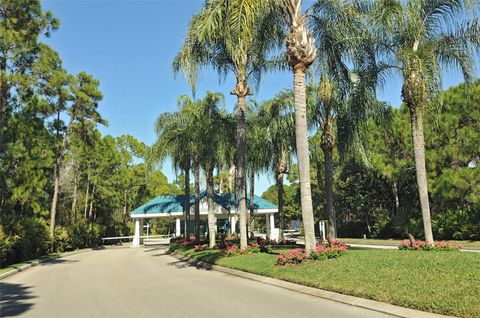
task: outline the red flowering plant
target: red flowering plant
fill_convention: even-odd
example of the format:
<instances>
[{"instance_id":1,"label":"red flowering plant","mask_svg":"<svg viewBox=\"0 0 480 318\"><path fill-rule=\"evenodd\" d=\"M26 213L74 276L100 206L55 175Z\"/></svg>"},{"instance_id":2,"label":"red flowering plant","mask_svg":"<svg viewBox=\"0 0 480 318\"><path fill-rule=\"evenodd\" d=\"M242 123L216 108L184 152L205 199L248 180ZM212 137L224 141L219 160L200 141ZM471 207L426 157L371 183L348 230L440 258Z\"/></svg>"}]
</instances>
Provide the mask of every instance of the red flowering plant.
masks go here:
<instances>
[{"instance_id":1,"label":"red flowering plant","mask_svg":"<svg viewBox=\"0 0 480 318\"><path fill-rule=\"evenodd\" d=\"M447 242L436 241L433 243L426 241L418 240L413 242L409 240L404 240L398 248L401 250L409 250L432 251L458 251L462 247L453 245Z\"/></svg>"},{"instance_id":2,"label":"red flowering plant","mask_svg":"<svg viewBox=\"0 0 480 318\"><path fill-rule=\"evenodd\" d=\"M307 256L305 250L297 248L292 250L288 252L281 253L276 257L277 261L276 265L295 265L299 264L305 260L309 259L314 260L324 260L328 259L335 258L342 256L349 247L344 243L339 241L335 241L331 244L327 242L319 243L314 251L310 252L310 255Z\"/></svg>"},{"instance_id":3,"label":"red flowering plant","mask_svg":"<svg viewBox=\"0 0 480 318\"><path fill-rule=\"evenodd\" d=\"M194 251L197 252L203 251L208 249L208 247L209 249L208 244L197 244L199 245L195 245Z\"/></svg>"},{"instance_id":4,"label":"red flowering plant","mask_svg":"<svg viewBox=\"0 0 480 318\"><path fill-rule=\"evenodd\" d=\"M277 261L276 264L277 266L290 265L295 265L299 264L304 261L307 257L307 255L305 249L298 248L285 252L281 253L275 257Z\"/></svg>"},{"instance_id":5,"label":"red flowering plant","mask_svg":"<svg viewBox=\"0 0 480 318\"><path fill-rule=\"evenodd\" d=\"M342 256L348 248L348 245L340 241L336 240L331 243L327 242L319 242L316 247L315 251L311 252L309 257L314 260L323 260L327 259L336 258Z\"/></svg>"}]
</instances>

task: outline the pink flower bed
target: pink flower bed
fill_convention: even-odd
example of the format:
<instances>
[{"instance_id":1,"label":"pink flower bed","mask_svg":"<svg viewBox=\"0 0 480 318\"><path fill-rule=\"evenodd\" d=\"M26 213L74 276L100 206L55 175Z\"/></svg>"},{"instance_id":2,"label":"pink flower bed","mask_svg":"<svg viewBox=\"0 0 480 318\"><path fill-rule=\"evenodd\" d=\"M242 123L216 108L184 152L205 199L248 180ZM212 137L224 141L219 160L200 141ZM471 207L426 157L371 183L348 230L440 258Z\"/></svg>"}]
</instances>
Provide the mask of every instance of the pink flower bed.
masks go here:
<instances>
[{"instance_id":1,"label":"pink flower bed","mask_svg":"<svg viewBox=\"0 0 480 318\"><path fill-rule=\"evenodd\" d=\"M399 247L400 250L409 250L432 251L456 251L462 249L460 248L462 247L453 245L447 242L436 241L433 243L426 241L418 240L412 243L410 240L404 240L400 246Z\"/></svg>"},{"instance_id":2,"label":"pink flower bed","mask_svg":"<svg viewBox=\"0 0 480 318\"><path fill-rule=\"evenodd\" d=\"M314 260L323 260L340 257L344 254L348 247L345 243L338 241L334 241L331 245L327 242L317 244L315 251L312 251L308 257L304 249L297 248L290 251L282 253L276 257L278 266L287 265L296 265L301 263L305 260L309 259Z\"/></svg>"}]
</instances>

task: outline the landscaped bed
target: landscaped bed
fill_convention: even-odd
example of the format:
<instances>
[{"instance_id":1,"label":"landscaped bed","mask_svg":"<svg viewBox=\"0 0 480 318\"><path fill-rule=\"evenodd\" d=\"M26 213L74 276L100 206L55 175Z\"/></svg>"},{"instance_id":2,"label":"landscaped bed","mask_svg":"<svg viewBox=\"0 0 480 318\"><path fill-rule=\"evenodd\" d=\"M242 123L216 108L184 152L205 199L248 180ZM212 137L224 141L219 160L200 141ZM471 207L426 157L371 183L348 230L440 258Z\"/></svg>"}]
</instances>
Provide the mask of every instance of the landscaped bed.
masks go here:
<instances>
[{"instance_id":1,"label":"landscaped bed","mask_svg":"<svg viewBox=\"0 0 480 318\"><path fill-rule=\"evenodd\" d=\"M480 317L480 254L473 253L421 251L382 250L351 248L342 257L320 261L307 261L295 266L276 266L276 258L280 251L285 252L285 247L274 247L270 253L258 253L227 257L219 250L204 250L195 252L193 247L173 245L174 250L178 253L223 266L336 292L362 297L420 310L465 317Z\"/></svg>"}]
</instances>

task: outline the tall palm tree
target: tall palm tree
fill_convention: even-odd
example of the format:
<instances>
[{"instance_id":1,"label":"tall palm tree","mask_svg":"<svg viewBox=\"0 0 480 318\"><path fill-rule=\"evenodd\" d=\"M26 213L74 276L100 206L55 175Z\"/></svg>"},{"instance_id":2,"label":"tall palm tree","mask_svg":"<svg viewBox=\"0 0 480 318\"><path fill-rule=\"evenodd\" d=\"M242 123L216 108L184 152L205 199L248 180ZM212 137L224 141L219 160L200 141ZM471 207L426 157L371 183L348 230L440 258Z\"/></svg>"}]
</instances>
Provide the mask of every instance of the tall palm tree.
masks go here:
<instances>
[{"instance_id":1,"label":"tall palm tree","mask_svg":"<svg viewBox=\"0 0 480 318\"><path fill-rule=\"evenodd\" d=\"M256 101L252 101L247 109L246 124L247 129L246 133L247 149L247 169L249 177L249 187L250 198L249 202L250 222L250 230L251 236L253 236L254 216L254 208L255 176L259 173L267 170L271 159L271 155L268 150L268 141L266 137L266 132L265 121L263 120L261 112L262 104L257 103Z\"/></svg>"},{"instance_id":2,"label":"tall palm tree","mask_svg":"<svg viewBox=\"0 0 480 318\"><path fill-rule=\"evenodd\" d=\"M276 184L277 192L279 223L279 240L284 240L284 212L283 208L284 202L283 198L284 188L284 177L287 172L291 162L291 156L295 149L295 129L293 99L293 94L286 94L282 92L277 97L262 104L259 114L260 120L260 124L265 130L265 136L267 143L267 152L269 156L268 166L274 174Z\"/></svg>"},{"instance_id":3,"label":"tall palm tree","mask_svg":"<svg viewBox=\"0 0 480 318\"><path fill-rule=\"evenodd\" d=\"M369 4L370 8L371 29L372 33L378 36L383 49L383 56L392 69L398 72L403 80L402 91L402 98L409 110L417 181L422 213L425 237L427 241L433 242L433 237L428 192L427 174L425 164L424 127L424 114L439 102L436 98L442 87L442 71L456 68L461 70L466 81L471 83L475 74L475 52L478 52L480 45L480 23L477 18L470 19L470 13L479 10L478 1L460 0L410 0L406 1L396 0L388 1L373 1ZM474 7L470 10L466 10L472 3Z\"/></svg>"},{"instance_id":4,"label":"tall palm tree","mask_svg":"<svg viewBox=\"0 0 480 318\"><path fill-rule=\"evenodd\" d=\"M184 106L179 112L169 112L161 114L158 118L156 124L157 139L150 152L148 159L149 163L163 162L167 157L171 158L175 170L180 169L184 175L184 234L186 238L190 232L189 225L190 203L190 175L193 153L195 149L195 141L192 136L195 132L195 128L192 124L193 120L190 115L190 112ZM184 97L180 97L178 101L180 105ZM191 104L183 104L188 106Z\"/></svg>"},{"instance_id":5,"label":"tall palm tree","mask_svg":"<svg viewBox=\"0 0 480 318\"><path fill-rule=\"evenodd\" d=\"M285 42L287 51L288 64L292 67L294 74L295 115L296 143L300 182L301 201L303 225L304 225L305 247L308 253L314 250L316 245L313 210L310 180L310 165L308 143L308 132L306 112L306 71L316 58L316 50L313 37L307 28L305 16L301 12L301 0L283 0L282 5L288 19L291 31L286 38Z\"/></svg>"},{"instance_id":6,"label":"tall palm tree","mask_svg":"<svg viewBox=\"0 0 480 318\"><path fill-rule=\"evenodd\" d=\"M206 96L198 105L197 130L200 134L201 138L196 141L201 147L200 162L205 172L206 178L206 192L208 211L209 247L212 248L216 245L216 218L214 214L214 170L221 162L225 161L224 155L225 149L230 141L228 131L230 123L229 116L224 109L224 96L219 93L215 93L207 92Z\"/></svg>"},{"instance_id":7,"label":"tall palm tree","mask_svg":"<svg viewBox=\"0 0 480 318\"><path fill-rule=\"evenodd\" d=\"M282 35L279 18L273 10L276 2L272 0L259 1L255 0L206 0L202 9L190 22L183 46L174 61L173 67L176 72L181 70L191 87L195 89L199 67L211 66L221 75L233 74L236 80L236 84L231 94L237 96L236 132L236 164L237 170L236 187L239 205L240 221L240 244L243 249L248 245L246 229L247 207L245 194L246 184L246 159L245 124L246 96L251 94L250 84L259 82L262 70L266 67L266 54L276 45L280 45L280 39Z\"/></svg>"}]
</instances>

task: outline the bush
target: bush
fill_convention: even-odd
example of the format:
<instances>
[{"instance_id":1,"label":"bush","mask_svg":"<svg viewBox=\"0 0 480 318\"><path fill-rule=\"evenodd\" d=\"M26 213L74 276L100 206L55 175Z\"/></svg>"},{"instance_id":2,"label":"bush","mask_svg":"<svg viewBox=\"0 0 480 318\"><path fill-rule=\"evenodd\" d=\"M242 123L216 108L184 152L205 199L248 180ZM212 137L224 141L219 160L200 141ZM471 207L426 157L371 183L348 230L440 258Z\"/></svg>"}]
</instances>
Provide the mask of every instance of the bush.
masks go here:
<instances>
[{"instance_id":1,"label":"bush","mask_svg":"<svg viewBox=\"0 0 480 318\"><path fill-rule=\"evenodd\" d=\"M404 240L400 246L399 247L400 250L408 250L431 251L457 251L461 249L461 247L452 245L452 244L446 242L436 241L435 243L431 243L427 241L417 240L419 241L412 242L409 240Z\"/></svg>"},{"instance_id":2,"label":"bush","mask_svg":"<svg viewBox=\"0 0 480 318\"><path fill-rule=\"evenodd\" d=\"M305 260L306 258L307 260L307 255L305 249L297 248L292 250L288 252L281 253L276 257L277 261L276 265L280 266L281 265L295 265L299 264Z\"/></svg>"},{"instance_id":3,"label":"bush","mask_svg":"<svg viewBox=\"0 0 480 318\"><path fill-rule=\"evenodd\" d=\"M38 258L48 253L48 247L51 242L48 227L44 219L34 218L26 218L19 221L15 233L18 233L19 239L14 247L17 257L14 262L18 262Z\"/></svg>"},{"instance_id":4,"label":"bush","mask_svg":"<svg viewBox=\"0 0 480 318\"><path fill-rule=\"evenodd\" d=\"M3 266L6 262L9 257L14 251L14 247L19 237L15 235L6 235L6 233L5 233L2 225L0 225L0 266Z\"/></svg>"},{"instance_id":5,"label":"bush","mask_svg":"<svg viewBox=\"0 0 480 318\"><path fill-rule=\"evenodd\" d=\"M337 258L343 255L349 246L342 242L338 241L334 241L331 245L327 242L323 243L319 243L316 247L315 251L312 251L307 257L306 250L298 248L290 251L282 253L276 257L277 261L276 266L289 265L295 265L299 264L308 259L315 260L324 260L333 258Z\"/></svg>"}]
</instances>

